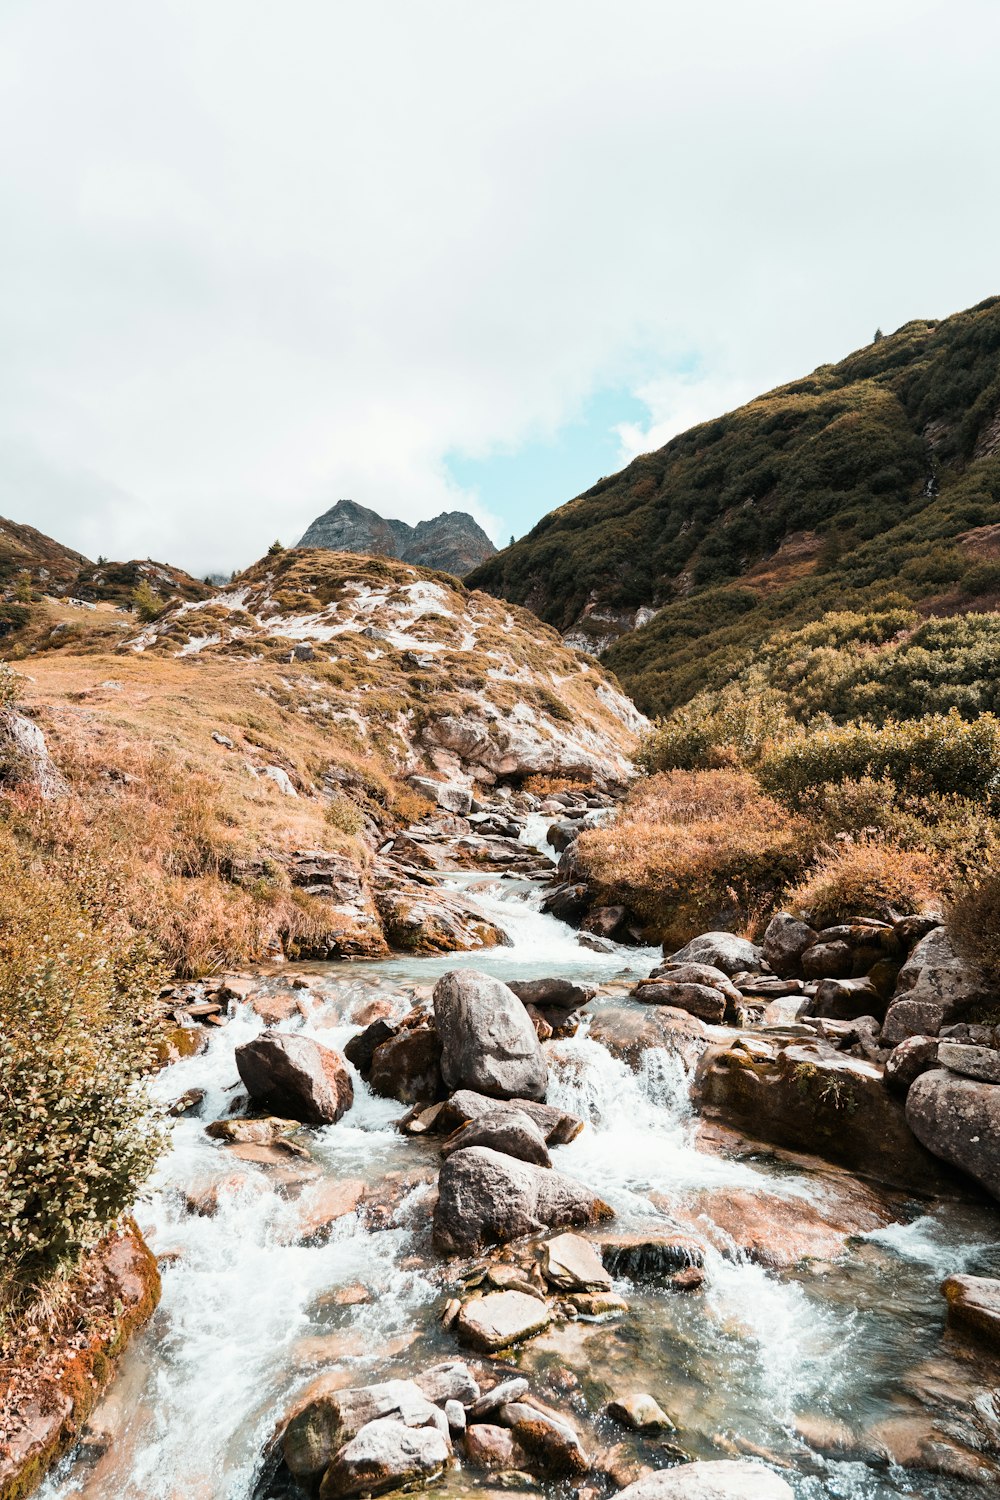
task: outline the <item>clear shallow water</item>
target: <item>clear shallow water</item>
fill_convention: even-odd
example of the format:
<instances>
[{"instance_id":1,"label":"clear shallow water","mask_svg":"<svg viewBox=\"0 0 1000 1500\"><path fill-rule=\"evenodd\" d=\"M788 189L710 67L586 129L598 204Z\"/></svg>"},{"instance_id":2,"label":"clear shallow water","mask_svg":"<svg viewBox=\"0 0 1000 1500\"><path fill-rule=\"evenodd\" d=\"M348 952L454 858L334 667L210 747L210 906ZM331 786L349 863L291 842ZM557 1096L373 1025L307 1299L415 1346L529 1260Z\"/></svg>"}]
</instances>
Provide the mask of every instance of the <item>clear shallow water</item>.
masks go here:
<instances>
[{"instance_id":1,"label":"clear shallow water","mask_svg":"<svg viewBox=\"0 0 1000 1500\"><path fill-rule=\"evenodd\" d=\"M346 1385L401 1372L455 1352L436 1320L445 1291L427 1244L429 1186L418 1181L400 1188L402 1226L371 1232L352 1214L339 1221L329 1244L304 1248L294 1243L299 1217L326 1181L358 1176L374 1185L395 1174L426 1175L438 1159L432 1145L404 1139L393 1126L404 1107L374 1097L357 1078L355 1106L338 1125L306 1133L316 1178L296 1183L297 1162L278 1172L241 1162L203 1133L206 1121L226 1115L239 1093L234 1048L263 1027L245 1007L211 1037L207 1051L160 1073L153 1088L164 1105L195 1087L207 1091L200 1117L173 1123L172 1145L137 1216L157 1254L165 1257L163 1299L152 1323L132 1344L110 1398L94 1421L112 1440L66 1462L42 1491L44 1500L79 1495L102 1500L251 1500L263 1451L292 1400L318 1375L335 1371ZM796 1424L845 1422L856 1431L921 1408L931 1376L920 1368L938 1359L943 1315L938 1281L951 1270L1000 1271L1000 1221L989 1209L951 1206L863 1237L839 1261L780 1274L709 1249L705 1291L684 1296L655 1283L619 1284L632 1309L621 1323L565 1325L527 1346L514 1358L548 1390L572 1390L577 1407L596 1414L611 1396L648 1388L677 1422L676 1442L694 1458L762 1451L783 1466L800 1500L883 1500L908 1495L957 1500L989 1492L958 1480L822 1457L796 1436ZM589 1183L617 1209L617 1229L649 1229L669 1217L670 1203L695 1189L762 1191L805 1202L824 1192L823 1183L803 1173L707 1154L696 1147L684 1067L663 1051L650 1051L635 1074L583 1030L568 1041L549 1043L552 1099L584 1117L589 1126L575 1142L554 1152L555 1166ZM448 968L471 965L506 979L554 975L597 984L650 971L659 950L620 949L600 955L581 947L571 929L538 912L536 892L527 882L457 877L508 934L511 946L464 955L316 966L310 1016L282 1024L338 1047L358 1028L353 1016L376 995L394 995L399 1010ZM950 1364L930 1373L966 1406L984 1397L978 1371L965 1382ZM190 1213L186 1198L220 1182L219 1210L212 1218ZM445 1485L451 1496L475 1492L475 1477L457 1473ZM655 1443L633 1441L644 1461L665 1462ZM623 1433L597 1421L597 1441L620 1442ZM336 1296L362 1287L369 1300L344 1306Z\"/></svg>"}]
</instances>

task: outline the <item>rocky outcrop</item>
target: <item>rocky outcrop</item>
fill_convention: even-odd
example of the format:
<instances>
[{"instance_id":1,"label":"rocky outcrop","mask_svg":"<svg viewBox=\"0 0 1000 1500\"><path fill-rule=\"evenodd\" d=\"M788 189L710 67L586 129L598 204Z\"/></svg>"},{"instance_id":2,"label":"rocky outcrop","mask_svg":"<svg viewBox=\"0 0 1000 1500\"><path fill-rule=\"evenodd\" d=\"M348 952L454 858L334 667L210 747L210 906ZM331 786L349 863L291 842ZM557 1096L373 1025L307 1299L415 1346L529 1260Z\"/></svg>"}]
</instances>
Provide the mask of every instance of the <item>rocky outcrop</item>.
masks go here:
<instances>
[{"instance_id":1,"label":"rocky outcrop","mask_svg":"<svg viewBox=\"0 0 1000 1500\"><path fill-rule=\"evenodd\" d=\"M337 1052L301 1035L271 1031L266 1032L237 1048L235 1056L239 1074L253 1102L260 1107L282 1116L313 1125L331 1124L339 1120L353 1102L354 1091L349 1072Z\"/></svg>"},{"instance_id":2,"label":"rocky outcrop","mask_svg":"<svg viewBox=\"0 0 1000 1500\"><path fill-rule=\"evenodd\" d=\"M575 1116L554 1106L523 1098L513 1098L506 1101L506 1107L524 1113L538 1126L548 1146L567 1144L578 1136L584 1127L584 1122ZM436 1120L436 1129L454 1131L467 1122L477 1120L488 1114L495 1114L498 1108L497 1100L469 1089L457 1090L444 1104Z\"/></svg>"},{"instance_id":3,"label":"rocky outcrop","mask_svg":"<svg viewBox=\"0 0 1000 1500\"><path fill-rule=\"evenodd\" d=\"M963 1171L979 1183L995 1198L1000 1199L1000 1085L960 1076L944 1068L935 1068L916 1078L906 1097L906 1119L914 1135L934 1155Z\"/></svg>"},{"instance_id":4,"label":"rocky outcrop","mask_svg":"<svg viewBox=\"0 0 1000 1500\"><path fill-rule=\"evenodd\" d=\"M7 783L33 786L43 800L53 800L68 794L69 789L65 780L54 764L41 728L30 719L17 712L0 708L0 784Z\"/></svg>"},{"instance_id":5,"label":"rocky outcrop","mask_svg":"<svg viewBox=\"0 0 1000 1500\"><path fill-rule=\"evenodd\" d=\"M21 1500L35 1488L48 1469L71 1444L115 1373L117 1361L134 1331L148 1320L160 1299L160 1281L155 1260L133 1222L127 1219L119 1230L108 1235L86 1257L66 1291L68 1320L63 1330L40 1342L37 1351L24 1343L19 1345L15 1362L8 1366L0 1359L0 1500Z\"/></svg>"},{"instance_id":6,"label":"rocky outcrop","mask_svg":"<svg viewBox=\"0 0 1000 1500\"><path fill-rule=\"evenodd\" d=\"M940 925L918 941L900 971L894 995L885 1016L882 1037L884 1046L894 1046L910 1035L937 1035L943 1026L961 1019L976 1001L983 998L982 988L956 954L944 927Z\"/></svg>"},{"instance_id":7,"label":"rocky outcrop","mask_svg":"<svg viewBox=\"0 0 1000 1500\"><path fill-rule=\"evenodd\" d=\"M583 1227L612 1217L612 1210L585 1185L559 1172L519 1161L484 1147L474 1147L456 1152L445 1161L440 1173L438 1198L434 1212L434 1240L438 1249L447 1254L470 1254L491 1244L502 1244L548 1228Z\"/></svg>"},{"instance_id":8,"label":"rocky outcrop","mask_svg":"<svg viewBox=\"0 0 1000 1500\"><path fill-rule=\"evenodd\" d=\"M995 1349L1000 1349L1000 1279L967 1275L957 1275L946 1278L940 1289L947 1301L949 1325L971 1333Z\"/></svg>"},{"instance_id":9,"label":"rocky outcrop","mask_svg":"<svg viewBox=\"0 0 1000 1500\"><path fill-rule=\"evenodd\" d=\"M302 548L315 548L393 558L462 576L495 554L497 549L471 515L463 512L444 512L430 520L418 522L414 527L401 520L382 518L375 511L343 498L310 525L298 545Z\"/></svg>"},{"instance_id":10,"label":"rocky outcrop","mask_svg":"<svg viewBox=\"0 0 1000 1500\"><path fill-rule=\"evenodd\" d=\"M887 1185L929 1195L948 1188L948 1177L930 1151L919 1145L900 1100L885 1088L881 1067L864 1059L847 1056L825 1041L780 1042L746 1035L732 1044L711 1046L705 1051L697 1073L697 1091L703 1115L744 1131L748 1136L824 1157ZM918 1078L909 1095L922 1084Z\"/></svg>"},{"instance_id":11,"label":"rocky outcrop","mask_svg":"<svg viewBox=\"0 0 1000 1500\"><path fill-rule=\"evenodd\" d=\"M441 1069L446 1086L452 1089L469 1089L498 1098L543 1100L547 1084L547 1068L538 1038L522 1002L502 982L473 969L454 970L443 976L434 989L435 1021L442 1048Z\"/></svg>"}]
</instances>

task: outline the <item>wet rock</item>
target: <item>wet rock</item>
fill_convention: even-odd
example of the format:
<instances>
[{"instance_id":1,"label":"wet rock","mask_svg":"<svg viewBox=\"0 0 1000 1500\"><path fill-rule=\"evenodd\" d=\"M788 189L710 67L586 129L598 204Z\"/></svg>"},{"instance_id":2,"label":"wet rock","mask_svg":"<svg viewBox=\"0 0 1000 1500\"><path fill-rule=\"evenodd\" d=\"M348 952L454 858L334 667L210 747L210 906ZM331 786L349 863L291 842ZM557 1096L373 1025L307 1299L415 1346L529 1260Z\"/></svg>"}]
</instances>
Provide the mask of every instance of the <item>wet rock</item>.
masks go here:
<instances>
[{"instance_id":1,"label":"wet rock","mask_svg":"<svg viewBox=\"0 0 1000 1500\"><path fill-rule=\"evenodd\" d=\"M435 1419L436 1409L412 1380L394 1380L368 1386L329 1390L322 1389L293 1415L286 1427L282 1440L283 1459L291 1473L300 1480L315 1481L324 1473L340 1449L367 1425L378 1419L389 1417L399 1421L430 1421Z\"/></svg>"},{"instance_id":2,"label":"wet rock","mask_svg":"<svg viewBox=\"0 0 1000 1500\"><path fill-rule=\"evenodd\" d=\"M673 1274L669 1279L670 1284L674 1290L685 1292L697 1290L701 1288L705 1281L706 1277L704 1269L700 1266L688 1266Z\"/></svg>"},{"instance_id":3,"label":"wet rock","mask_svg":"<svg viewBox=\"0 0 1000 1500\"><path fill-rule=\"evenodd\" d=\"M339 1451L324 1476L320 1489L320 1500L366 1494L376 1495L421 1481L429 1480L442 1472L451 1454L450 1441L434 1426L413 1428L394 1418L379 1418L369 1423Z\"/></svg>"},{"instance_id":4,"label":"wet rock","mask_svg":"<svg viewBox=\"0 0 1000 1500\"><path fill-rule=\"evenodd\" d=\"M672 963L702 963L721 970L730 976L739 972L760 973L764 965L762 950L750 941L731 933L718 931L700 935L670 956Z\"/></svg>"},{"instance_id":5,"label":"wet rock","mask_svg":"<svg viewBox=\"0 0 1000 1500\"><path fill-rule=\"evenodd\" d=\"M606 1408L607 1414L611 1419L635 1431L650 1433L673 1430L675 1425L652 1396L647 1393L638 1393L613 1400Z\"/></svg>"},{"instance_id":6,"label":"wet rock","mask_svg":"<svg viewBox=\"0 0 1000 1500\"><path fill-rule=\"evenodd\" d=\"M744 1460L715 1460L688 1463L647 1476L620 1492L619 1500L794 1500L793 1491L786 1481L761 1464Z\"/></svg>"},{"instance_id":7,"label":"wet rock","mask_svg":"<svg viewBox=\"0 0 1000 1500\"><path fill-rule=\"evenodd\" d=\"M507 1403L519 1401L528 1394L529 1382L522 1377L515 1377L502 1382L484 1394L469 1408L468 1417L470 1423L483 1422Z\"/></svg>"},{"instance_id":8,"label":"wet rock","mask_svg":"<svg viewBox=\"0 0 1000 1500\"><path fill-rule=\"evenodd\" d=\"M346 1060L352 1064L365 1079L368 1075L376 1049L395 1036L398 1029L397 1025L384 1017L378 1017L347 1042L343 1049Z\"/></svg>"},{"instance_id":9,"label":"wet rock","mask_svg":"<svg viewBox=\"0 0 1000 1500\"><path fill-rule=\"evenodd\" d=\"M463 1126L442 1144L442 1154L446 1157L459 1150L474 1146L483 1146L523 1161L544 1167L551 1167L551 1159L542 1133L538 1125L520 1109L496 1109Z\"/></svg>"},{"instance_id":10,"label":"wet rock","mask_svg":"<svg viewBox=\"0 0 1000 1500\"><path fill-rule=\"evenodd\" d=\"M236 1048L236 1063L241 1078L252 1100L258 1105L307 1124L319 1125L337 1122L353 1103L353 1086L348 1070L337 1052L301 1035L265 1031L259 1036Z\"/></svg>"},{"instance_id":11,"label":"wet rock","mask_svg":"<svg viewBox=\"0 0 1000 1500\"><path fill-rule=\"evenodd\" d=\"M414 1377L414 1382L420 1391L434 1404L443 1406L447 1401L456 1400L464 1406L477 1402L481 1395L479 1385L466 1363L458 1360L449 1360L434 1366Z\"/></svg>"},{"instance_id":12,"label":"wet rock","mask_svg":"<svg viewBox=\"0 0 1000 1500\"><path fill-rule=\"evenodd\" d=\"M775 974L783 978L800 977L802 973L802 956L817 940L816 931L807 923L786 912L779 912L772 919L764 933L761 946L764 958Z\"/></svg>"},{"instance_id":13,"label":"wet rock","mask_svg":"<svg viewBox=\"0 0 1000 1500\"><path fill-rule=\"evenodd\" d=\"M286 1135L299 1129L299 1121L271 1117L264 1117L256 1119L229 1119L213 1121L205 1127L206 1134L211 1138L230 1143L268 1145L283 1141Z\"/></svg>"},{"instance_id":14,"label":"wet rock","mask_svg":"<svg viewBox=\"0 0 1000 1500\"><path fill-rule=\"evenodd\" d=\"M572 1233L565 1233L546 1240L541 1247L541 1269L546 1280L553 1288L573 1292L594 1292L610 1290L611 1280L592 1242Z\"/></svg>"},{"instance_id":15,"label":"wet rock","mask_svg":"<svg viewBox=\"0 0 1000 1500\"><path fill-rule=\"evenodd\" d=\"M704 1256L704 1242L678 1226L665 1224L651 1231L629 1231L602 1235L599 1243L603 1264L613 1276L637 1280L659 1279L687 1269L700 1267Z\"/></svg>"},{"instance_id":16,"label":"wet rock","mask_svg":"<svg viewBox=\"0 0 1000 1500\"><path fill-rule=\"evenodd\" d=\"M362 1179L342 1179L334 1182L326 1179L307 1191L298 1204L298 1221L295 1238L298 1244L313 1245L324 1242L330 1235L336 1222L357 1210L365 1196L366 1186Z\"/></svg>"},{"instance_id":17,"label":"wet rock","mask_svg":"<svg viewBox=\"0 0 1000 1500\"><path fill-rule=\"evenodd\" d=\"M504 1243L547 1228L582 1227L613 1217L612 1210L585 1185L564 1174L514 1159L482 1146L454 1152L443 1164L439 1178L438 1197L434 1212L434 1243L445 1254L472 1253L492 1243Z\"/></svg>"},{"instance_id":18,"label":"wet rock","mask_svg":"<svg viewBox=\"0 0 1000 1500\"><path fill-rule=\"evenodd\" d=\"M173 1118L181 1118L196 1115L206 1096L205 1089L193 1088L186 1091L168 1107L167 1113Z\"/></svg>"},{"instance_id":19,"label":"wet rock","mask_svg":"<svg viewBox=\"0 0 1000 1500\"><path fill-rule=\"evenodd\" d=\"M886 1085L895 1093L904 1096L919 1075L937 1066L938 1041L935 1037L911 1036L894 1047L885 1062L884 1075Z\"/></svg>"},{"instance_id":20,"label":"wet rock","mask_svg":"<svg viewBox=\"0 0 1000 1500\"><path fill-rule=\"evenodd\" d=\"M467 1429L467 1423L465 1407L459 1400L449 1399L444 1402L444 1412L452 1438L463 1436Z\"/></svg>"},{"instance_id":21,"label":"wet rock","mask_svg":"<svg viewBox=\"0 0 1000 1500\"><path fill-rule=\"evenodd\" d=\"M546 843L558 853L564 852L576 839L579 833L579 829L576 821L564 818L550 825L546 834Z\"/></svg>"},{"instance_id":22,"label":"wet rock","mask_svg":"<svg viewBox=\"0 0 1000 1500\"><path fill-rule=\"evenodd\" d=\"M464 1444L464 1457L470 1467L488 1471L506 1471L523 1469L527 1462L527 1457L509 1429L495 1424L479 1423L467 1429Z\"/></svg>"},{"instance_id":23,"label":"wet rock","mask_svg":"<svg viewBox=\"0 0 1000 1500\"><path fill-rule=\"evenodd\" d=\"M381 1097L395 1099L405 1104L431 1103L442 1098L445 1092L441 1074L442 1047L436 1029L429 1025L401 1030L377 1047L374 1052L368 1078L370 1089Z\"/></svg>"},{"instance_id":24,"label":"wet rock","mask_svg":"<svg viewBox=\"0 0 1000 1500\"><path fill-rule=\"evenodd\" d=\"M941 1040L937 1049L938 1063L950 1071L969 1078L993 1084L1000 1084L1000 1051L987 1047Z\"/></svg>"},{"instance_id":25,"label":"wet rock","mask_svg":"<svg viewBox=\"0 0 1000 1500\"><path fill-rule=\"evenodd\" d=\"M948 1188L948 1178L932 1155L915 1140L900 1101L883 1086L881 1068L866 1060L848 1056L826 1043L784 1042L757 1037L707 1049L699 1066L695 1090L703 1117L730 1125L759 1140L817 1155L847 1166L879 1182L929 1195Z\"/></svg>"},{"instance_id":26,"label":"wet rock","mask_svg":"<svg viewBox=\"0 0 1000 1500\"><path fill-rule=\"evenodd\" d=\"M633 1007L604 1006L595 1013L591 1022L589 1036L635 1071L641 1066L644 1053L651 1048L666 1050L680 1057L692 1069L711 1038L705 1022L687 1012L668 1006L657 1006L640 1013Z\"/></svg>"},{"instance_id":27,"label":"wet rock","mask_svg":"<svg viewBox=\"0 0 1000 1500\"><path fill-rule=\"evenodd\" d=\"M585 930L600 937L612 939L620 932L627 920L628 913L623 905L597 907L590 911L584 919L582 924Z\"/></svg>"},{"instance_id":28,"label":"wet rock","mask_svg":"<svg viewBox=\"0 0 1000 1500\"><path fill-rule=\"evenodd\" d=\"M570 1011L577 1009L588 1003L596 993L595 987L579 985L563 978L557 977L530 981L512 981L508 987L526 1005Z\"/></svg>"},{"instance_id":29,"label":"wet rock","mask_svg":"<svg viewBox=\"0 0 1000 1500\"><path fill-rule=\"evenodd\" d=\"M957 1075L939 1067L919 1075L906 1096L906 1119L914 1135L936 1156L967 1173L984 1187L994 1198L1000 1198L1000 1087Z\"/></svg>"},{"instance_id":30,"label":"wet rock","mask_svg":"<svg viewBox=\"0 0 1000 1500\"><path fill-rule=\"evenodd\" d=\"M661 980L652 980L641 983L633 992L633 997L642 1004L664 1005L693 1015L709 1023L722 1023L726 1008L726 999L719 990L704 984L690 983L668 983Z\"/></svg>"},{"instance_id":31,"label":"wet rock","mask_svg":"<svg viewBox=\"0 0 1000 1500\"><path fill-rule=\"evenodd\" d=\"M568 1422L527 1402L506 1404L500 1411L500 1422L511 1429L515 1440L530 1456L534 1465L547 1477L554 1478L579 1476L588 1472L590 1462L577 1433Z\"/></svg>"},{"instance_id":32,"label":"wet rock","mask_svg":"<svg viewBox=\"0 0 1000 1500\"><path fill-rule=\"evenodd\" d=\"M571 1293L564 1298L564 1303L569 1305L582 1317L601 1319L625 1313L629 1310L627 1302L616 1294L604 1291Z\"/></svg>"},{"instance_id":33,"label":"wet rock","mask_svg":"<svg viewBox=\"0 0 1000 1500\"><path fill-rule=\"evenodd\" d=\"M436 1024L442 1047L441 1069L445 1084L452 1089L468 1088L496 1098L543 1100L547 1084L547 1068L540 1044L521 1001L505 984L477 970L456 970L444 975L435 987L433 1004Z\"/></svg>"},{"instance_id":34,"label":"wet rock","mask_svg":"<svg viewBox=\"0 0 1000 1500\"><path fill-rule=\"evenodd\" d=\"M549 1146L567 1144L578 1136L585 1124L577 1117L554 1106L523 1098L513 1098L505 1101L506 1106L523 1112L537 1124ZM461 1089L452 1094L443 1104L435 1122L435 1128L451 1132L467 1122L495 1112L499 1106L496 1099L469 1089Z\"/></svg>"},{"instance_id":35,"label":"wet rock","mask_svg":"<svg viewBox=\"0 0 1000 1500\"><path fill-rule=\"evenodd\" d=\"M505 945L508 941L504 932L464 895L417 882L397 867L384 864L377 867L374 898L387 940L393 947L407 952L423 954L444 953Z\"/></svg>"},{"instance_id":36,"label":"wet rock","mask_svg":"<svg viewBox=\"0 0 1000 1500\"><path fill-rule=\"evenodd\" d=\"M1000 1349L1000 1279L967 1275L957 1275L946 1278L940 1290L948 1301L948 1324L970 1332L994 1348Z\"/></svg>"},{"instance_id":37,"label":"wet rock","mask_svg":"<svg viewBox=\"0 0 1000 1500\"><path fill-rule=\"evenodd\" d=\"M542 1331L551 1323L551 1312L546 1302L518 1291L507 1290L488 1293L484 1296L474 1298L464 1304L456 1322L457 1331L462 1338L476 1347L487 1352L496 1352Z\"/></svg>"}]
</instances>

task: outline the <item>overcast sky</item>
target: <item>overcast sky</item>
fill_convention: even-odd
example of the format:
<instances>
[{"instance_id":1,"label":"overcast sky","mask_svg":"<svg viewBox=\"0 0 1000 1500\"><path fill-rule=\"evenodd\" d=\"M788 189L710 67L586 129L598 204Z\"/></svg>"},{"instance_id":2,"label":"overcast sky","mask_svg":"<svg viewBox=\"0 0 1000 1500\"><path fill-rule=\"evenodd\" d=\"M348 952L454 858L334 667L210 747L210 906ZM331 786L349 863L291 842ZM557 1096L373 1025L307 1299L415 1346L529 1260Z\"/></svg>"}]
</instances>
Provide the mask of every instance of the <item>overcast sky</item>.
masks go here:
<instances>
[{"instance_id":1,"label":"overcast sky","mask_svg":"<svg viewBox=\"0 0 1000 1500\"><path fill-rule=\"evenodd\" d=\"M276 536L293 543L313 517L343 495L411 522L446 508L471 508L499 541L670 434L919 316L942 316L1000 291L999 0L186 0L0 0L0 515L35 525L92 556L156 556L200 573L249 563Z\"/></svg>"}]
</instances>

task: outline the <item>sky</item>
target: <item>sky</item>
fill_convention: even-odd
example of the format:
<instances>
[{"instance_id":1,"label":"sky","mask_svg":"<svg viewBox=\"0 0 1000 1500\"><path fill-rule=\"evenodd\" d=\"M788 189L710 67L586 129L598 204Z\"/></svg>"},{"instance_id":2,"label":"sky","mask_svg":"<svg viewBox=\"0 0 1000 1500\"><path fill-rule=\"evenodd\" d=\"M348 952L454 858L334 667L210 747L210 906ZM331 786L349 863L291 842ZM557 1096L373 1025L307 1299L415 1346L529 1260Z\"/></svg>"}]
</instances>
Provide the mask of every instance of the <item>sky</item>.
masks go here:
<instances>
[{"instance_id":1,"label":"sky","mask_svg":"<svg viewBox=\"0 0 1000 1500\"><path fill-rule=\"evenodd\" d=\"M844 354L915 317L940 317L1000 292L1000 195L995 191L1000 127L1000 3L980 0L350 0L0 0L0 515L32 524L92 557L153 557L202 573L247 565L276 537L293 544L316 515L344 496L411 523L446 509L470 509L499 543L673 433Z\"/></svg>"}]
</instances>

